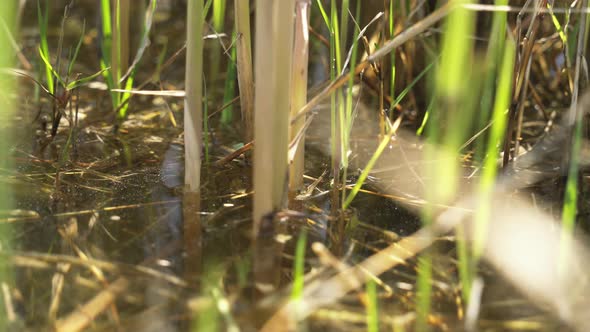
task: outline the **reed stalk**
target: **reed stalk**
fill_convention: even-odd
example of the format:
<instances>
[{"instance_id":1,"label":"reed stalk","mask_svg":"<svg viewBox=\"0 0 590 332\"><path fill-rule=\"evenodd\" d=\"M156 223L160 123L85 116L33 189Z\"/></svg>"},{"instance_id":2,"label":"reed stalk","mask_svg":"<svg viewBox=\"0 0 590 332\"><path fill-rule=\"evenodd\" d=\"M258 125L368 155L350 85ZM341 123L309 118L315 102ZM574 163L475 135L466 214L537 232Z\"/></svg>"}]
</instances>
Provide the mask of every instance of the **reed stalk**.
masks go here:
<instances>
[{"instance_id":1,"label":"reed stalk","mask_svg":"<svg viewBox=\"0 0 590 332\"><path fill-rule=\"evenodd\" d=\"M242 120L244 124L244 136L246 142L250 142L253 137L253 118L254 96L254 84L252 64L251 38L250 25L250 9L249 0L234 0L235 12L235 16L237 35L236 45L237 53L237 59L236 63L237 67L238 84L240 95L240 107L242 116Z\"/></svg>"},{"instance_id":2,"label":"reed stalk","mask_svg":"<svg viewBox=\"0 0 590 332\"><path fill-rule=\"evenodd\" d=\"M255 59L255 112L254 123L255 127L254 138L256 145L254 152L254 169L253 176L254 188L253 225L254 235L258 234L258 230L263 216L277 211L284 207L288 168L289 118L292 61L294 0L275 1L271 0L257 0Z\"/></svg>"},{"instance_id":3,"label":"reed stalk","mask_svg":"<svg viewBox=\"0 0 590 332\"><path fill-rule=\"evenodd\" d=\"M185 78L185 89L186 93L184 109L184 128L185 150L185 184L189 192L199 192L200 182L201 155L202 143L202 119L203 105L202 101L203 53L203 41L202 37L203 25L203 4L202 0L189 0L187 3L187 48Z\"/></svg>"},{"instance_id":4,"label":"reed stalk","mask_svg":"<svg viewBox=\"0 0 590 332\"><path fill-rule=\"evenodd\" d=\"M292 87L291 110L290 112L291 116L295 116L301 107L307 103L307 86L309 47L309 20L310 0L296 0L294 43L294 54L292 74ZM305 135L302 135L297 145L295 153L289 167L289 189L290 193L295 193L303 188ZM305 117L301 117L291 123L290 130L290 141L293 141L303 129L305 121Z\"/></svg>"}]
</instances>

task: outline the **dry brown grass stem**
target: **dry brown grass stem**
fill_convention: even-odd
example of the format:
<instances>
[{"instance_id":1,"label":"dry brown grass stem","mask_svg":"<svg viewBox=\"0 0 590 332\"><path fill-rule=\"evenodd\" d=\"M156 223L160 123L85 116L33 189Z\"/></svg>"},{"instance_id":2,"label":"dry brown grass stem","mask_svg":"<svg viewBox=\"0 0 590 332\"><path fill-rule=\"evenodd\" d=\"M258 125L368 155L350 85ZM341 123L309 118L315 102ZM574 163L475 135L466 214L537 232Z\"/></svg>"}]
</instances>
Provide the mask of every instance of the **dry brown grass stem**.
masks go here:
<instances>
[{"instance_id":1,"label":"dry brown grass stem","mask_svg":"<svg viewBox=\"0 0 590 332\"><path fill-rule=\"evenodd\" d=\"M291 116L296 116L299 109L307 103L307 86L309 47L309 24L310 0L297 0L296 4L295 15L294 53L292 76L292 88L291 110L290 109ZM295 148L296 149L291 162L289 172L289 188L290 192L295 193L303 187L304 159L304 135L299 140ZM295 139L305 123L305 117L301 117L292 123L289 129L291 142Z\"/></svg>"},{"instance_id":2,"label":"dry brown grass stem","mask_svg":"<svg viewBox=\"0 0 590 332\"><path fill-rule=\"evenodd\" d=\"M245 142L250 142L253 137L253 119L254 97L254 82L252 64L251 42L250 23L250 11L249 0L235 0L235 18L238 36L236 41L237 69L238 82L240 97L240 106L242 117L244 124Z\"/></svg>"},{"instance_id":3,"label":"dry brown grass stem","mask_svg":"<svg viewBox=\"0 0 590 332\"><path fill-rule=\"evenodd\" d=\"M91 300L77 309L65 318L58 320L55 325L55 330L58 332L73 332L80 331L87 327L96 317L112 304L118 295L128 289L129 281L125 278L119 278L105 289L99 293Z\"/></svg>"}]
</instances>

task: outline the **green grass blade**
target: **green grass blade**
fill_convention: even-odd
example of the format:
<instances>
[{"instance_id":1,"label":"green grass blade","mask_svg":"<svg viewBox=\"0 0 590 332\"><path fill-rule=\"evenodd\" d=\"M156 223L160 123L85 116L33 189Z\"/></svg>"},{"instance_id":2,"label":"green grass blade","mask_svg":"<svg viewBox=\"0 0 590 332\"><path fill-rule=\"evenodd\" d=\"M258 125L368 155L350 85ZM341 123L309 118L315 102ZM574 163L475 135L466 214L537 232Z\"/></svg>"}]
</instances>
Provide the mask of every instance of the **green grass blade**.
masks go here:
<instances>
[{"instance_id":1,"label":"green grass blade","mask_svg":"<svg viewBox=\"0 0 590 332\"><path fill-rule=\"evenodd\" d=\"M48 6L46 2L45 6L45 10L43 12L39 1L37 1L37 5L38 21L40 32L40 51L47 60L50 57L49 52L47 36L48 18ZM51 94L55 93L54 81L53 80L51 68L45 65L46 78L47 84L47 89Z\"/></svg>"},{"instance_id":2,"label":"green grass blade","mask_svg":"<svg viewBox=\"0 0 590 332\"><path fill-rule=\"evenodd\" d=\"M237 65L236 67L237 54L236 47L231 47L230 60L228 63L227 72L225 82L223 102L223 105L228 105L235 96L235 90L237 74ZM233 107L234 106L230 105L222 111L221 119L221 123L225 125L229 125L233 119ZM236 40L237 36L236 32L234 31L232 40Z\"/></svg>"},{"instance_id":3,"label":"green grass blade","mask_svg":"<svg viewBox=\"0 0 590 332\"><path fill-rule=\"evenodd\" d=\"M371 278L366 284L366 291L368 300L367 309L367 332L379 332L379 316L377 291L377 287L376 282Z\"/></svg>"},{"instance_id":4,"label":"green grass blade","mask_svg":"<svg viewBox=\"0 0 590 332\"><path fill-rule=\"evenodd\" d=\"M380 156L387 146L389 145L391 137L391 133L384 136L381 141L375 152L361 173L355 185L346 198L343 205L343 209L347 209L350 205L362 186Z\"/></svg>"},{"instance_id":5,"label":"green grass blade","mask_svg":"<svg viewBox=\"0 0 590 332\"><path fill-rule=\"evenodd\" d=\"M327 28L331 31L332 30L331 27L330 19L329 19L327 14L321 2L321 0L317 0L316 2L320 11L322 17L325 23Z\"/></svg>"},{"instance_id":6,"label":"green grass blade","mask_svg":"<svg viewBox=\"0 0 590 332\"><path fill-rule=\"evenodd\" d=\"M416 297L416 308L417 314L415 331L420 331L422 332L430 330L428 322L428 317L430 313L431 304L432 282L432 258L431 254L427 253L421 256L418 260L418 271Z\"/></svg>"},{"instance_id":7,"label":"green grass blade","mask_svg":"<svg viewBox=\"0 0 590 332\"><path fill-rule=\"evenodd\" d=\"M213 3L213 0L207 0L207 1L204 6L202 17L203 20L205 20L207 15L208 15L209 10L211 7Z\"/></svg>"},{"instance_id":8,"label":"green grass blade","mask_svg":"<svg viewBox=\"0 0 590 332\"><path fill-rule=\"evenodd\" d=\"M305 261L305 253L307 242L307 232L304 228L300 234L296 244L295 257L293 271L293 285L291 293L291 299L296 300L301 299L304 285L304 277L305 273L304 269Z\"/></svg>"},{"instance_id":9,"label":"green grass blade","mask_svg":"<svg viewBox=\"0 0 590 332\"><path fill-rule=\"evenodd\" d=\"M505 47L504 54L500 70L493 112L493 123L488 140L486 157L484 161L483 169L479 189L479 208L476 212L475 234L473 244L473 255L477 261L483 253L491 209L490 202L493 191L498 170L497 161L503 141L506 129L508 113L507 112L510 106L512 95L512 78L515 54L516 51L515 46L512 42L506 42Z\"/></svg>"},{"instance_id":10,"label":"green grass blade","mask_svg":"<svg viewBox=\"0 0 590 332\"><path fill-rule=\"evenodd\" d=\"M106 69L102 69L98 72L86 77L71 82L65 86L67 90L72 90L84 85L90 82L99 76L103 74L104 74L105 71L111 69L109 68L104 68Z\"/></svg>"},{"instance_id":11,"label":"green grass blade","mask_svg":"<svg viewBox=\"0 0 590 332\"><path fill-rule=\"evenodd\" d=\"M65 82L61 79L60 75L55 71L53 67L49 61L46 57L44 53L40 47L39 49L39 54L46 67L47 68L48 68L51 73L58 81L62 86L66 86Z\"/></svg>"},{"instance_id":12,"label":"green grass blade","mask_svg":"<svg viewBox=\"0 0 590 332\"><path fill-rule=\"evenodd\" d=\"M87 22L83 21L82 32L73 54L69 61L68 67L67 69L67 73L66 77L70 77L73 67L74 63L75 63L79 53L79 51L84 40L86 23Z\"/></svg>"}]
</instances>

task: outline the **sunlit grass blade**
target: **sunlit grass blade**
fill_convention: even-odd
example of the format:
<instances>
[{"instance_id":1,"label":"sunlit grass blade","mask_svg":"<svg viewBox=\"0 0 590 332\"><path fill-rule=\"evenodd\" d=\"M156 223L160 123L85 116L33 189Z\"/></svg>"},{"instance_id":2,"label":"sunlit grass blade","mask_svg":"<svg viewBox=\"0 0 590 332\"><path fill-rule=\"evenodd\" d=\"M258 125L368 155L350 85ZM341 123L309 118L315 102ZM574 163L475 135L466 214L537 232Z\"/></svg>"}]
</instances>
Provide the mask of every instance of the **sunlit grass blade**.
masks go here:
<instances>
[{"instance_id":1,"label":"sunlit grass blade","mask_svg":"<svg viewBox=\"0 0 590 332\"><path fill-rule=\"evenodd\" d=\"M418 258L416 294L416 311L417 315L416 320L415 331L426 331L430 330L428 322L428 316L430 316L432 287L432 255L428 253L425 253Z\"/></svg>"},{"instance_id":2,"label":"sunlit grass blade","mask_svg":"<svg viewBox=\"0 0 590 332\"><path fill-rule=\"evenodd\" d=\"M291 300L297 300L301 298L304 285L304 276L305 254L307 242L307 232L304 228L300 234L297 241L295 253L295 257L293 271L293 279L291 295Z\"/></svg>"},{"instance_id":3,"label":"sunlit grass blade","mask_svg":"<svg viewBox=\"0 0 590 332\"><path fill-rule=\"evenodd\" d=\"M89 83L101 75L104 74L105 71L109 69L110 68L105 68L96 73L86 77L73 81L69 83L65 86L67 90L72 90Z\"/></svg>"},{"instance_id":4,"label":"sunlit grass blade","mask_svg":"<svg viewBox=\"0 0 590 332\"><path fill-rule=\"evenodd\" d=\"M377 291L377 286L374 280L370 279L366 284L367 304L367 332L379 332L379 315Z\"/></svg>"},{"instance_id":5,"label":"sunlit grass blade","mask_svg":"<svg viewBox=\"0 0 590 332\"><path fill-rule=\"evenodd\" d=\"M508 111L512 97L512 75L516 51L515 46L511 41L505 43L504 53L502 62L499 68L499 78L496 90L496 94L493 112L493 122L488 140L486 154L479 186L479 194L478 198L480 203L475 218L475 233L473 243L473 254L476 261L480 258L483 252L489 219L489 217L492 207L490 206L498 169L497 161L499 157L506 130Z\"/></svg>"},{"instance_id":6,"label":"sunlit grass blade","mask_svg":"<svg viewBox=\"0 0 590 332\"><path fill-rule=\"evenodd\" d=\"M23 113L16 114L16 104L5 96L18 95L18 86L13 76L4 75L0 79L0 88L3 98L0 98L0 120L3 124L0 128L0 168L6 174L13 171L14 154L12 152L17 143L13 134L14 130L10 124L14 123L15 117ZM18 282L15 278L16 270L9 256L0 258L0 278L4 292L3 303L4 309L0 313L0 330L9 331L15 328L16 319L7 308L14 303L9 298L13 296L8 295ZM6 24L6 30L0 33L0 45L9 45L11 36L17 31L16 22L16 1L12 0L0 1L0 17ZM16 193L13 185L8 181L0 181L0 211L12 211L16 206L15 201ZM11 235L19 228L8 225L4 225L0 230L0 243L2 243L2 250L7 252L11 250L16 242ZM0 54L0 68L15 68L13 50L4 49Z\"/></svg>"},{"instance_id":7,"label":"sunlit grass blade","mask_svg":"<svg viewBox=\"0 0 590 332\"><path fill-rule=\"evenodd\" d=\"M428 146L425 152L428 158L435 158L446 153L453 155L457 153L461 145L469 134L471 121L475 113L477 89L478 85L474 85L474 80L478 78L473 73L473 41L471 37L475 30L475 13L460 6L470 4L471 0L454 0L448 4L457 6L449 13L444 25L444 33L442 38L440 62L437 71L435 83L436 99L433 110L429 113L428 139L432 144ZM426 176L434 180L430 188L426 193L428 203L422 212L422 220L425 225L429 225L433 222L434 211L433 204L445 204L452 201L457 192L460 181L461 167L459 159L453 158L442 158L439 163L428 165ZM428 328L428 317L431 300L432 254L425 254L420 259L418 271L417 292L417 304L418 316L416 320L416 330L423 331ZM460 262L460 268L469 268L471 262Z\"/></svg>"},{"instance_id":8,"label":"sunlit grass blade","mask_svg":"<svg viewBox=\"0 0 590 332\"><path fill-rule=\"evenodd\" d=\"M44 11L42 11L41 6L39 0L38 0L37 5L38 21L40 33L40 53L43 53L42 57L49 59L49 52L47 36L48 20L48 5L49 4L45 3ZM54 82L53 83L52 71L51 67L45 66L46 80L47 84L47 88L51 94L55 93ZM46 62L44 59L44 63Z\"/></svg>"},{"instance_id":9,"label":"sunlit grass blade","mask_svg":"<svg viewBox=\"0 0 590 332\"><path fill-rule=\"evenodd\" d=\"M578 96L581 86L581 76L582 68L585 68L586 62L584 55L587 45L586 34L587 16L580 13L580 20L578 23L577 47L575 49L575 67L573 75L573 87L571 99L571 103L568 116L568 124L573 127L573 131L571 141L571 146L569 152L569 162L562 214L562 231L560 249L560 275L564 273L564 267L570 259L572 247L572 237L578 213L578 191L580 172L581 151L584 127L584 113L583 106L578 105ZM585 9L589 8L587 0L581 1L581 7Z\"/></svg>"},{"instance_id":10,"label":"sunlit grass blade","mask_svg":"<svg viewBox=\"0 0 590 332\"><path fill-rule=\"evenodd\" d=\"M54 77L62 86L66 86L66 84L62 79L59 73L54 69L52 65L46 57L44 53L40 47L39 49L39 53L40 57L45 65L45 66L50 72L53 77L49 80L53 81Z\"/></svg>"},{"instance_id":11,"label":"sunlit grass blade","mask_svg":"<svg viewBox=\"0 0 590 332\"><path fill-rule=\"evenodd\" d=\"M66 77L69 77L71 75L73 67L77 59L79 52L80 49L84 39L85 35L86 22L85 21L83 22L82 31L80 37L72 55L70 58L66 74Z\"/></svg>"}]
</instances>

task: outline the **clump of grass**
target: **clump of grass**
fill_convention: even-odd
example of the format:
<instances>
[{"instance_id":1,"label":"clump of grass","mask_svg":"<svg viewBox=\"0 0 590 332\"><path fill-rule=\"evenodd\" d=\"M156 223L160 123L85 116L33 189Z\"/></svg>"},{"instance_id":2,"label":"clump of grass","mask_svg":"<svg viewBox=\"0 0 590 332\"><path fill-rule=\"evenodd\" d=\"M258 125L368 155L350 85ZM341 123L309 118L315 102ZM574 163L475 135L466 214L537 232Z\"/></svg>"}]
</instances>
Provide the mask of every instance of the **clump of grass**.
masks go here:
<instances>
[{"instance_id":1,"label":"clump of grass","mask_svg":"<svg viewBox=\"0 0 590 332\"><path fill-rule=\"evenodd\" d=\"M157 0L151 0L147 10L143 24L141 38L138 48L131 64L129 64L129 32L130 10L131 3L127 0L116 0L113 11L110 0L101 0L101 25L102 29L101 54L100 64L103 71L105 80L110 91L112 105L116 112L117 127L127 116L131 94L133 87L138 64L142 58L145 51L149 45L149 33L151 29L153 15L156 9Z\"/></svg>"}]
</instances>

